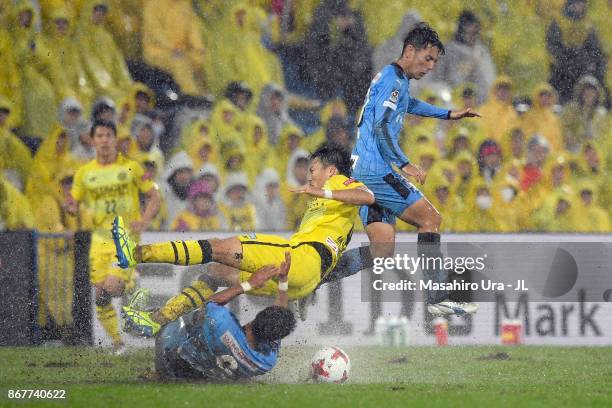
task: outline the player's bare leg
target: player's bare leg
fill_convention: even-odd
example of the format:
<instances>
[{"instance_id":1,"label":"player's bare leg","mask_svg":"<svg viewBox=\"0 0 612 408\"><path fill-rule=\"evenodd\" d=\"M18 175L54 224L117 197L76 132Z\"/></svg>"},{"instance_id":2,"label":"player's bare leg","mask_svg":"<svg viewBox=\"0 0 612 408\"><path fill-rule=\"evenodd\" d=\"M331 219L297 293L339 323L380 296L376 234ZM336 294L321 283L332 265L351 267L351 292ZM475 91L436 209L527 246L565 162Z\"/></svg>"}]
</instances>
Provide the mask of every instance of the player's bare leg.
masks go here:
<instances>
[{"instance_id":1,"label":"player's bare leg","mask_svg":"<svg viewBox=\"0 0 612 408\"><path fill-rule=\"evenodd\" d=\"M403 212L400 219L418 227L418 241L417 246L418 256L424 255L429 258L444 258L440 248L440 227L442 220L441 216L437 210L424 196ZM442 290L435 291L431 290L427 294L428 311L434 315L442 315L475 313L478 309L478 305L474 303L455 302L450 301L448 291ZM447 274L444 268L436 268L435 265L431 268L423 268L423 275L427 279L437 283L443 283L447 281Z\"/></svg>"},{"instance_id":2,"label":"player's bare leg","mask_svg":"<svg viewBox=\"0 0 612 408\"><path fill-rule=\"evenodd\" d=\"M95 285L95 299L97 316L105 331L111 338L113 343L113 347L116 352L120 351L124 345L119 333L118 319L116 312L112 304L112 298L117 297L122 295L125 289L126 282L122 279L116 276L108 275L104 281Z\"/></svg>"}]
</instances>

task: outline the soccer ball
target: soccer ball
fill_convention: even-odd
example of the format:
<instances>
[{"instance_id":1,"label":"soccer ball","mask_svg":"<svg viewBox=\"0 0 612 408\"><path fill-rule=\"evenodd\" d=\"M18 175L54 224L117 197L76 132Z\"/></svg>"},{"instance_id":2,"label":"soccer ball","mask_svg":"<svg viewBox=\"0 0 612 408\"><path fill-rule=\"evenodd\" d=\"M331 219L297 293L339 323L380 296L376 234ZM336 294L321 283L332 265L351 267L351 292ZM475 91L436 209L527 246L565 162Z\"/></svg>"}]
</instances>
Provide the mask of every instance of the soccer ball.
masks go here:
<instances>
[{"instance_id":1,"label":"soccer ball","mask_svg":"<svg viewBox=\"0 0 612 408\"><path fill-rule=\"evenodd\" d=\"M311 373L312 379L318 382L337 383L343 383L347 381L350 371L351 366L349 357L342 349L333 346L321 349L314 355L311 361Z\"/></svg>"}]
</instances>

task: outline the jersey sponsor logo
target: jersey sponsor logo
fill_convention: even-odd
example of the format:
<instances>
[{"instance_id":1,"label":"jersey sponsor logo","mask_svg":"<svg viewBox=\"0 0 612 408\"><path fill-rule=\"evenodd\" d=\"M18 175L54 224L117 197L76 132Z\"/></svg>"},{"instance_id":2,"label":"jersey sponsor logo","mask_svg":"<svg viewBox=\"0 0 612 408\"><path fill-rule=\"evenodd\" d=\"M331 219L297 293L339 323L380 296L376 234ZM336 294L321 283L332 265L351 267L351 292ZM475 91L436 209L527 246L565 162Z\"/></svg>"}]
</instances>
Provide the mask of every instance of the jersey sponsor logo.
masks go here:
<instances>
[{"instance_id":1,"label":"jersey sponsor logo","mask_svg":"<svg viewBox=\"0 0 612 408\"><path fill-rule=\"evenodd\" d=\"M336 254L337 255L339 251L338 245L336 243L331 237L327 237L326 239L326 243L333 249Z\"/></svg>"},{"instance_id":2,"label":"jersey sponsor logo","mask_svg":"<svg viewBox=\"0 0 612 408\"><path fill-rule=\"evenodd\" d=\"M258 236L254 233L250 233L246 234L243 234L242 237L246 239L255 240L257 237Z\"/></svg>"},{"instance_id":3,"label":"jersey sponsor logo","mask_svg":"<svg viewBox=\"0 0 612 408\"><path fill-rule=\"evenodd\" d=\"M118 173L117 178L120 181L124 181L127 177L127 173L124 171L122 171Z\"/></svg>"},{"instance_id":4,"label":"jersey sponsor logo","mask_svg":"<svg viewBox=\"0 0 612 408\"><path fill-rule=\"evenodd\" d=\"M124 183L122 184L117 184L91 188L91 194L95 201L103 197L115 197L124 195L128 194L129 188L129 184Z\"/></svg>"},{"instance_id":5,"label":"jersey sponsor logo","mask_svg":"<svg viewBox=\"0 0 612 408\"><path fill-rule=\"evenodd\" d=\"M244 351L240 346L232 334L227 330L220 338L222 342L231 352L234 358L243 365L247 367L252 371L256 371L260 368L256 364L249 359Z\"/></svg>"},{"instance_id":6,"label":"jersey sponsor logo","mask_svg":"<svg viewBox=\"0 0 612 408\"><path fill-rule=\"evenodd\" d=\"M343 184L346 186L350 185L352 183L357 181L353 178L351 177L349 178L345 181L344 182Z\"/></svg>"}]
</instances>

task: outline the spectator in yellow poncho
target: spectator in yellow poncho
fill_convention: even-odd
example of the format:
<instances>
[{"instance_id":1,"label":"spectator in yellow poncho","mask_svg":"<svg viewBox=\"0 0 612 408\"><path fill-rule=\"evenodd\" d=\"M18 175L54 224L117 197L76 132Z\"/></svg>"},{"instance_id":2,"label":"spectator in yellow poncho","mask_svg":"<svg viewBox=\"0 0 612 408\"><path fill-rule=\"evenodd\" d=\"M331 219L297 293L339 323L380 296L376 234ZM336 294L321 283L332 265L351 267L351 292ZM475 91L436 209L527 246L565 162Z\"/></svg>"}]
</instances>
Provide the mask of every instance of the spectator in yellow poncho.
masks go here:
<instances>
[{"instance_id":1,"label":"spectator in yellow poncho","mask_svg":"<svg viewBox=\"0 0 612 408\"><path fill-rule=\"evenodd\" d=\"M134 82L130 87L129 92L125 98L118 104L119 110L117 121L118 126L128 132L133 126L134 118L138 116L142 118L143 115L147 115L153 111L155 106L155 95L146 85L140 82Z\"/></svg>"},{"instance_id":2,"label":"spectator in yellow poncho","mask_svg":"<svg viewBox=\"0 0 612 408\"><path fill-rule=\"evenodd\" d=\"M238 141L243 142L243 134L240 133L237 120L238 120L239 112L238 108L227 99L222 99L216 103L211 114L210 124L216 133L211 137L219 146L219 150L222 156L227 146Z\"/></svg>"},{"instance_id":3,"label":"spectator in yellow poncho","mask_svg":"<svg viewBox=\"0 0 612 408\"><path fill-rule=\"evenodd\" d=\"M516 0L506 7L500 7L497 3L481 2L483 6L489 6L489 10L494 13L494 24L492 24L490 34L491 50L493 58L497 67L513 79L515 93L522 95L527 95L540 83L547 81L549 77L549 56L545 47L545 32L546 22L536 14L533 0ZM546 8L553 10L555 6L551 4L551 0L547 0ZM512 35L508 33L521 33L518 35Z\"/></svg>"},{"instance_id":4,"label":"spectator in yellow poncho","mask_svg":"<svg viewBox=\"0 0 612 408\"><path fill-rule=\"evenodd\" d=\"M152 121L146 117L137 119L132 127L132 135L134 142L134 148L130 155L134 159L142 163L146 160L155 163L156 169L160 169L164 168L165 162L164 156L154 135L152 125Z\"/></svg>"},{"instance_id":5,"label":"spectator in yellow poncho","mask_svg":"<svg viewBox=\"0 0 612 408\"><path fill-rule=\"evenodd\" d=\"M34 220L32 211L28 199L10 183L0 176L0 231L11 231L32 229L34 226Z\"/></svg>"},{"instance_id":6,"label":"spectator in yellow poncho","mask_svg":"<svg viewBox=\"0 0 612 408\"><path fill-rule=\"evenodd\" d=\"M142 32L143 52L145 61L170 73L185 93L193 95L201 95L206 88L206 75L204 67L205 59L211 57L206 55L202 39L203 35L202 28L189 0L163 0L145 2L143 12L143 25ZM224 39L225 44L231 44Z\"/></svg>"},{"instance_id":7,"label":"spectator in yellow poncho","mask_svg":"<svg viewBox=\"0 0 612 408\"><path fill-rule=\"evenodd\" d=\"M457 215L454 225L455 231L460 232L494 232L501 231L505 229L503 217L501 209L494 202L491 190L482 180L480 180L472 184L470 191L464 201L465 207L463 211Z\"/></svg>"},{"instance_id":8,"label":"spectator in yellow poncho","mask_svg":"<svg viewBox=\"0 0 612 408\"><path fill-rule=\"evenodd\" d=\"M290 158L296 150L303 148L301 146L304 136L304 135L301 129L294 125L286 125L282 131L278 143L275 147L275 155L276 159L274 161L275 168L280 175L286 170L286 166Z\"/></svg>"},{"instance_id":9,"label":"spectator in yellow poncho","mask_svg":"<svg viewBox=\"0 0 612 408\"><path fill-rule=\"evenodd\" d=\"M242 132L248 125L247 123L257 116L251 112L251 102L254 94L245 81L232 81L227 86L224 97L237 108L234 122L236 129Z\"/></svg>"},{"instance_id":10,"label":"spectator in yellow poncho","mask_svg":"<svg viewBox=\"0 0 612 408\"><path fill-rule=\"evenodd\" d=\"M47 31L48 46L51 57L55 59L61 67L60 74L61 75L70 95L78 99L88 112L92 104L95 94L92 84L88 77L80 57L78 45L73 36L75 28L75 19L70 17L69 13L64 7L60 7L50 10L50 25Z\"/></svg>"},{"instance_id":11,"label":"spectator in yellow poncho","mask_svg":"<svg viewBox=\"0 0 612 408\"><path fill-rule=\"evenodd\" d=\"M233 143L227 147L222 156L222 164L220 171L222 180L225 180L233 174L239 174L247 177L247 185L250 189L253 186L250 181L252 178L254 181L258 173L251 175L246 173L245 162L245 148L243 143L238 141Z\"/></svg>"},{"instance_id":12,"label":"spectator in yellow poncho","mask_svg":"<svg viewBox=\"0 0 612 408\"><path fill-rule=\"evenodd\" d=\"M538 211L534 213L531 219L531 230L546 232L575 232L579 229L580 218L577 213L576 200L574 196L569 196L559 192L555 192L547 197L542 206Z\"/></svg>"},{"instance_id":13,"label":"spectator in yellow poncho","mask_svg":"<svg viewBox=\"0 0 612 408\"><path fill-rule=\"evenodd\" d=\"M276 164L279 159L269 145L267 131L265 124L259 117L253 116L246 124L243 133L245 137L245 159L244 168L248 175L250 184L254 186L255 179L264 168L269 167L277 168Z\"/></svg>"},{"instance_id":14,"label":"spectator in yellow poncho","mask_svg":"<svg viewBox=\"0 0 612 408\"><path fill-rule=\"evenodd\" d=\"M231 7L230 12L225 15L225 23L220 28L220 32L216 33L219 38L223 38L223 42L232 46L218 47L214 60L210 61L212 71L210 85L211 91L217 95L221 94L229 82L248 80L250 86L255 97L258 98L266 84L272 82L283 85L284 81L282 73L282 68L277 56L263 46L261 38L262 34L261 25L266 14L259 7L247 4L243 2Z\"/></svg>"},{"instance_id":15,"label":"spectator in yellow poncho","mask_svg":"<svg viewBox=\"0 0 612 408\"><path fill-rule=\"evenodd\" d=\"M469 152L461 152L453 161L456 169L457 179L454 188L455 193L464 201L473 184L479 177L478 174L478 167L475 159Z\"/></svg>"},{"instance_id":16,"label":"spectator in yellow poncho","mask_svg":"<svg viewBox=\"0 0 612 408\"><path fill-rule=\"evenodd\" d=\"M605 143L605 139L610 133L610 119L604 106L605 100L605 94L599 82L593 76L585 76L578 81L574 89L572 100L566 105L562 115L563 137L566 149L572 152L579 152L584 142L593 141L598 144Z\"/></svg>"},{"instance_id":17,"label":"spectator in yellow poncho","mask_svg":"<svg viewBox=\"0 0 612 408\"><path fill-rule=\"evenodd\" d=\"M4 29L5 25L0 24L0 55L2 55L2 64L0 64L0 97L7 99L11 104L13 108L13 113L8 127L16 127L22 124L22 118L23 98L21 86L22 82L21 73L16 60L14 52L12 39L8 32Z\"/></svg>"},{"instance_id":18,"label":"spectator in yellow poncho","mask_svg":"<svg viewBox=\"0 0 612 408\"><path fill-rule=\"evenodd\" d=\"M524 210L531 212L541 207L543 204L552 193L560 193L569 196L574 196L575 192L570 179L571 175L568 163L564 156L557 156L550 159L545 165L542 172L542 177L539 182L532 187L528 193L527 202L525 202Z\"/></svg>"},{"instance_id":19,"label":"spectator in yellow poncho","mask_svg":"<svg viewBox=\"0 0 612 408\"><path fill-rule=\"evenodd\" d=\"M78 163L71 154L71 141L68 132L63 128L57 127L41 145L35 156L35 160L39 166L45 168L49 174L50 180L57 180L59 175L66 169L74 169L78 167Z\"/></svg>"},{"instance_id":20,"label":"spectator in yellow poncho","mask_svg":"<svg viewBox=\"0 0 612 408\"><path fill-rule=\"evenodd\" d=\"M76 38L78 42L80 55L86 71L98 96L107 95L116 101L120 100L129 92L132 81L125 62L124 58L109 32L104 27L108 9L108 4L106 0L85 0L81 13Z\"/></svg>"},{"instance_id":21,"label":"spectator in yellow poncho","mask_svg":"<svg viewBox=\"0 0 612 408\"><path fill-rule=\"evenodd\" d=\"M107 29L113 36L116 43L122 52L127 61L132 60L140 59L142 55L141 37L142 23L142 11L145 4L150 2L143 0L108 0L110 9L106 25Z\"/></svg>"},{"instance_id":22,"label":"spectator in yellow poncho","mask_svg":"<svg viewBox=\"0 0 612 408\"><path fill-rule=\"evenodd\" d=\"M479 119L464 121L444 121L439 124L446 129L446 134L447 136L459 133L465 133L469 134L470 144L473 148L480 145L486 138L487 136L484 132L482 125L482 121ZM475 85L470 83L458 86L453 90L452 95L453 105L458 107L456 109L467 109L469 108L476 111L478 109L475 90Z\"/></svg>"},{"instance_id":23,"label":"spectator in yellow poncho","mask_svg":"<svg viewBox=\"0 0 612 408\"><path fill-rule=\"evenodd\" d=\"M326 141L326 127L331 118L341 118L347 121L348 115L346 104L340 99L333 99L325 104L321 110L319 115L320 119L320 128L312 134L304 138L303 143L303 148L308 151L315 151L318 146Z\"/></svg>"},{"instance_id":24,"label":"spectator in yellow poncho","mask_svg":"<svg viewBox=\"0 0 612 408\"><path fill-rule=\"evenodd\" d=\"M12 45L17 65L21 73L21 88L23 97L22 130L26 135L39 139L46 137L52 129L55 122L55 113L60 101L64 96L68 96L68 90L57 57L50 54L49 50L43 36L36 32L35 11L31 3L26 0L19 0L14 6L11 26L12 32Z\"/></svg>"},{"instance_id":25,"label":"spectator in yellow poncho","mask_svg":"<svg viewBox=\"0 0 612 408\"><path fill-rule=\"evenodd\" d=\"M602 207L598 205L597 189L595 184L587 179L583 179L577 183L577 190L579 197L577 208L577 213L580 215L577 227L577 232L599 232L606 233L610 232L610 223L608 213Z\"/></svg>"},{"instance_id":26,"label":"spectator in yellow poncho","mask_svg":"<svg viewBox=\"0 0 612 408\"><path fill-rule=\"evenodd\" d=\"M556 91L548 83L542 83L534 90L532 108L522 116L521 126L525 133L529 135L538 133L545 137L549 143L552 153L560 152L563 148L561 122L559 116L552 110L557 100Z\"/></svg>"},{"instance_id":27,"label":"spectator in yellow poncho","mask_svg":"<svg viewBox=\"0 0 612 408\"><path fill-rule=\"evenodd\" d=\"M410 8L410 4L402 1L374 0L355 0L353 3L363 15L368 41L374 47L380 45L386 40L394 35L399 27L403 17ZM397 50L398 54L402 50Z\"/></svg>"},{"instance_id":28,"label":"spectator in yellow poncho","mask_svg":"<svg viewBox=\"0 0 612 408\"><path fill-rule=\"evenodd\" d=\"M501 144L502 151L506 152L506 161L509 159L524 160L526 159L527 147L527 143L525 133L523 129L519 127L514 127L507 133L502 137Z\"/></svg>"},{"instance_id":29,"label":"spectator in yellow poncho","mask_svg":"<svg viewBox=\"0 0 612 408\"><path fill-rule=\"evenodd\" d=\"M11 105L8 100L0 97L0 174L3 179L7 179L20 190L25 192L25 193L31 201L38 194L45 193L48 189L49 176L47 170L39 165L32 157L30 150L27 147L7 126L10 121L10 116L12 109Z\"/></svg>"},{"instance_id":30,"label":"spectator in yellow poncho","mask_svg":"<svg viewBox=\"0 0 612 408\"><path fill-rule=\"evenodd\" d=\"M512 128L518 125L519 118L512 104L512 82L509 77L502 75L497 78L494 83L486 103L477 109L482 115L482 127L486 137L491 138L499 142L506 133Z\"/></svg>"},{"instance_id":31,"label":"spectator in yellow poncho","mask_svg":"<svg viewBox=\"0 0 612 408\"><path fill-rule=\"evenodd\" d=\"M430 172L425 185L427 197L442 216L441 230L445 232L454 231L454 226L463 208L463 204L460 198L453 194L452 190L452 186L442 174L434 172Z\"/></svg>"},{"instance_id":32,"label":"spectator in yellow poncho","mask_svg":"<svg viewBox=\"0 0 612 408\"><path fill-rule=\"evenodd\" d=\"M210 185L204 181L194 181L190 187L187 208L177 215L170 228L173 231L181 232L196 231L221 231L227 229L226 222L214 198L214 194Z\"/></svg>"},{"instance_id":33,"label":"spectator in yellow poncho","mask_svg":"<svg viewBox=\"0 0 612 408\"><path fill-rule=\"evenodd\" d=\"M501 232L520 232L524 227L525 223L522 217L526 217L529 213L520 206L521 200L518 196L522 194L519 189L518 179L508 175L502 179L501 178L491 186L492 191L493 203L500 220L498 230Z\"/></svg>"},{"instance_id":34,"label":"spectator in yellow poncho","mask_svg":"<svg viewBox=\"0 0 612 408\"><path fill-rule=\"evenodd\" d=\"M474 155L474 141L471 136L467 127L455 127L447 134L446 139L446 158L450 160L454 159L459 153L463 152L467 152Z\"/></svg>"},{"instance_id":35,"label":"spectator in yellow poncho","mask_svg":"<svg viewBox=\"0 0 612 408\"><path fill-rule=\"evenodd\" d=\"M220 206L222 212L226 220L229 231L236 232L250 232L256 230L256 210L254 205L248 197L248 180L245 174L235 173L228 176L225 182L224 199Z\"/></svg>"}]
</instances>

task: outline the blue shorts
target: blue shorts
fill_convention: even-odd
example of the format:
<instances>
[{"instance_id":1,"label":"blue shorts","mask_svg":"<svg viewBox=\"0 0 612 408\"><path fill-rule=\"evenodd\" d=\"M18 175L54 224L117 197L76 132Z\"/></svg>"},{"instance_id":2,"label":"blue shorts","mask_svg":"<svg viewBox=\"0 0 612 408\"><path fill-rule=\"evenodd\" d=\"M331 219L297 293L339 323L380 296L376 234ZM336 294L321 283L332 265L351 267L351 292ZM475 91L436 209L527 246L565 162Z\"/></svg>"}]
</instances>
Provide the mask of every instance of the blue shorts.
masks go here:
<instances>
[{"instance_id":1,"label":"blue shorts","mask_svg":"<svg viewBox=\"0 0 612 408\"><path fill-rule=\"evenodd\" d=\"M421 191L404 178L394 173L390 173L385 176L373 178L363 177L357 179L363 183L373 192L376 201L373 205L360 207L360 217L364 226L374 222L381 222L393 225L395 224L395 218L400 216L403 212L424 196Z\"/></svg>"}]
</instances>

